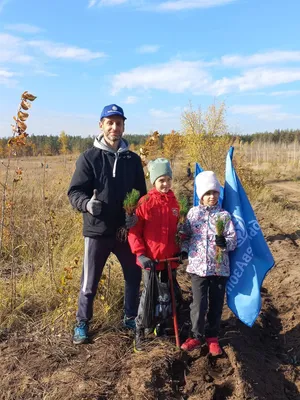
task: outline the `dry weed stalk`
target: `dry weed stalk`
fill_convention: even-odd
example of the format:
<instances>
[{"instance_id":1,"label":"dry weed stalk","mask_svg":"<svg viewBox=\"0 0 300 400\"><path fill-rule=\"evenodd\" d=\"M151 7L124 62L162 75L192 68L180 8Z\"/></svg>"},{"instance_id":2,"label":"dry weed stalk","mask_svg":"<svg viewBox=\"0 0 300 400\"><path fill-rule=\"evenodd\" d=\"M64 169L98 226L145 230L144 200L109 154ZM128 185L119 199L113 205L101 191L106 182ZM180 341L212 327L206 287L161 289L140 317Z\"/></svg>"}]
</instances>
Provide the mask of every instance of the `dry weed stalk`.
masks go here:
<instances>
[{"instance_id":1,"label":"dry weed stalk","mask_svg":"<svg viewBox=\"0 0 300 400\"><path fill-rule=\"evenodd\" d=\"M2 162L6 170L5 175L4 182L1 184L3 189L2 198L2 212L0 224L0 254L2 254L3 246L3 242L4 228L8 228L10 235L10 246L11 268L11 304L10 304L12 311L15 307L16 293L16 279L15 256L15 244L14 240L15 238L14 215L14 201L16 184L22 179L22 169L17 167L15 173L12 184L11 197L9 204L9 223L6 225L7 209L7 202L9 187L9 173L11 166L11 159L13 155L17 155L17 150L18 146L25 145L28 134L26 131L27 127L25 123L30 114L22 110L28 110L31 106L30 102L35 100L37 98L26 91L21 96L21 100L17 110L17 116L13 117L15 123L11 125L13 135L8 141L9 151L7 161L6 163Z\"/></svg>"},{"instance_id":2,"label":"dry weed stalk","mask_svg":"<svg viewBox=\"0 0 300 400\"><path fill-rule=\"evenodd\" d=\"M21 100L17 110L17 117L14 116L15 123L11 125L13 134L12 136L8 141L9 150L8 154L7 163L2 162L6 170L4 181L1 185L3 188L1 213L0 230L0 254L2 253L3 239L3 233L5 225L5 220L6 206L7 196L9 184L9 173L12 155L17 155L17 150L18 146L25 145L28 134L26 131L27 127L25 123L30 114L22 110L28 110L31 106L30 102L35 100L37 98L26 91L21 95ZM20 169L16 169L17 175L22 175L22 170ZM19 180L15 178L13 182L17 182Z\"/></svg>"}]
</instances>

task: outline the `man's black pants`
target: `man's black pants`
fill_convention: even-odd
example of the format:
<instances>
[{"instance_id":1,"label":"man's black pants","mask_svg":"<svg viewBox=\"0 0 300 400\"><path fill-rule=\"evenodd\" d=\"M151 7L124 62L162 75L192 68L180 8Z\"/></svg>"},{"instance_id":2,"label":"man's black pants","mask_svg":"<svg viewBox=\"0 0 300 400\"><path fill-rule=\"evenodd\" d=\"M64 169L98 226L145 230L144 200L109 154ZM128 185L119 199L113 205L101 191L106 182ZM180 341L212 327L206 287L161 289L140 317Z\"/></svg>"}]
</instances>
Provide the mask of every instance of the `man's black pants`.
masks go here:
<instances>
[{"instance_id":1,"label":"man's black pants","mask_svg":"<svg viewBox=\"0 0 300 400\"><path fill-rule=\"evenodd\" d=\"M85 237L83 268L81 280L81 286L78 304L78 310L76 316L78 322L83 321L88 321L92 318L94 297L95 297L100 279L106 262L111 252L117 256L122 268L125 282L124 305L124 309L126 317L136 317L139 301L139 293L141 278L141 269L136 263L136 256L131 251L128 242L121 243L114 237L102 237L93 238Z\"/></svg>"}]
</instances>

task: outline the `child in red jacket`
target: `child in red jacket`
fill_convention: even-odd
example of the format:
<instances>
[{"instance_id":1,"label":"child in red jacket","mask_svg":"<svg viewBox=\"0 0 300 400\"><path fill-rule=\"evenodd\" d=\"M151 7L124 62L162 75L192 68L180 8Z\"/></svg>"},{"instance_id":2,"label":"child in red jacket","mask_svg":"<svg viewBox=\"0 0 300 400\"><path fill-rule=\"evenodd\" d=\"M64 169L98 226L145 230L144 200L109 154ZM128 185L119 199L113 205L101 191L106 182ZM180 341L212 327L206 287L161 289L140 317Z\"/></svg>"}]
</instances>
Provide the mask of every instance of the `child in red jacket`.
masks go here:
<instances>
[{"instance_id":1,"label":"child in red jacket","mask_svg":"<svg viewBox=\"0 0 300 400\"><path fill-rule=\"evenodd\" d=\"M138 217L138 221L136 225L129 230L128 240L132 251L137 257L137 263L144 271L143 275L144 287L140 300L136 322L135 344L134 351L143 351L144 328L142 323L144 312L144 303L146 290L149 280L150 270L153 268L162 275L167 274L164 263L155 263L155 260L170 258L180 251L176 241L177 226L179 218L179 205L171 188L172 180L172 172L170 164L168 160L163 158L158 158L148 164L150 176L150 181L154 187L148 193L140 199L136 211ZM175 269L178 267L178 263L172 261L172 270L174 280L176 275ZM161 276L162 281L167 278Z\"/></svg>"}]
</instances>

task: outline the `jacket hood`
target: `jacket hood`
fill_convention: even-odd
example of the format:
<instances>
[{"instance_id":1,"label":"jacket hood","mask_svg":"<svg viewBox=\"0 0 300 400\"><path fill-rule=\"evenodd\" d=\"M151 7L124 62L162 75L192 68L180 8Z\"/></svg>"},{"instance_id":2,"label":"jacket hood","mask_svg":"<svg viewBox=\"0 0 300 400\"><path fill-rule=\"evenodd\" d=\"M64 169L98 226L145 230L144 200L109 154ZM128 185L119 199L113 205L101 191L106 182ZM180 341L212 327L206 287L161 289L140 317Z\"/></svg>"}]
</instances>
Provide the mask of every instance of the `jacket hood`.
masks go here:
<instances>
[{"instance_id":1,"label":"jacket hood","mask_svg":"<svg viewBox=\"0 0 300 400\"><path fill-rule=\"evenodd\" d=\"M152 188L148 193L147 195L151 196L152 197L160 199L169 198L175 198L174 192L171 190L170 190L166 193L162 193L157 190L156 188Z\"/></svg>"},{"instance_id":2,"label":"jacket hood","mask_svg":"<svg viewBox=\"0 0 300 400\"><path fill-rule=\"evenodd\" d=\"M217 205L211 206L205 206L201 204L198 205L199 208L203 210L212 211L217 211L221 210L221 207L219 203L215 204Z\"/></svg>"},{"instance_id":3,"label":"jacket hood","mask_svg":"<svg viewBox=\"0 0 300 400\"><path fill-rule=\"evenodd\" d=\"M129 150L129 146L128 142L124 139L123 138L120 140L119 147L117 150L112 149L111 147L106 144L103 133L102 135L101 133L99 136L95 138L94 143L93 142L94 147L113 153L119 153L124 152Z\"/></svg>"}]
</instances>

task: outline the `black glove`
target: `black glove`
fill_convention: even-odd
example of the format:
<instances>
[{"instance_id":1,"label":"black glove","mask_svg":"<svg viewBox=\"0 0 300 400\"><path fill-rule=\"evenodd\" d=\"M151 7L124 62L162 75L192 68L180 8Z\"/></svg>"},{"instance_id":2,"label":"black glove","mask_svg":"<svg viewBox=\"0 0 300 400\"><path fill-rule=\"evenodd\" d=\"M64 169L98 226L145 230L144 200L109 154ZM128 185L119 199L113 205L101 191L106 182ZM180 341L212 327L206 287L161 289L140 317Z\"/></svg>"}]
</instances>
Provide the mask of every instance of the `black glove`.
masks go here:
<instances>
[{"instance_id":1,"label":"black glove","mask_svg":"<svg viewBox=\"0 0 300 400\"><path fill-rule=\"evenodd\" d=\"M222 235L215 235L215 242L218 247L223 248L225 249L226 247L226 240L224 236Z\"/></svg>"},{"instance_id":2,"label":"black glove","mask_svg":"<svg viewBox=\"0 0 300 400\"><path fill-rule=\"evenodd\" d=\"M188 253L186 251L182 251L180 254L180 262L182 263L183 261L188 259Z\"/></svg>"},{"instance_id":3,"label":"black glove","mask_svg":"<svg viewBox=\"0 0 300 400\"><path fill-rule=\"evenodd\" d=\"M126 214L125 221L125 225L126 229L129 229L135 226L138 220L138 218L136 214L134 214L130 215Z\"/></svg>"},{"instance_id":4,"label":"black glove","mask_svg":"<svg viewBox=\"0 0 300 400\"><path fill-rule=\"evenodd\" d=\"M174 253L174 257L178 257L179 259L179 263L182 264L184 260L187 260L188 258L188 253L184 251L183 252L179 252L175 254Z\"/></svg>"},{"instance_id":5,"label":"black glove","mask_svg":"<svg viewBox=\"0 0 300 400\"><path fill-rule=\"evenodd\" d=\"M143 269L145 269L150 270L155 268L155 262L151 259L143 255L137 257L140 264L142 265Z\"/></svg>"}]
</instances>

